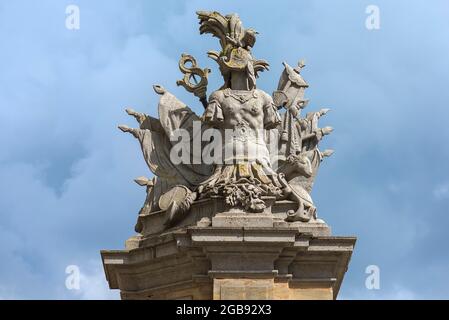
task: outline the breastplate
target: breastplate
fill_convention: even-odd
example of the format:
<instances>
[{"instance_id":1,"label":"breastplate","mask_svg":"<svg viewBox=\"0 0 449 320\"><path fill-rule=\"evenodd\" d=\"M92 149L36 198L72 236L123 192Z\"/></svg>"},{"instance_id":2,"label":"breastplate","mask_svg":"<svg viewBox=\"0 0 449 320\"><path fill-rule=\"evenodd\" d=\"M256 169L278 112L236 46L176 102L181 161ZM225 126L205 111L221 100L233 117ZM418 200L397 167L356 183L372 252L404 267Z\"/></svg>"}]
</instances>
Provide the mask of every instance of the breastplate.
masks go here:
<instances>
[{"instance_id":1,"label":"breastplate","mask_svg":"<svg viewBox=\"0 0 449 320\"><path fill-rule=\"evenodd\" d=\"M269 159L269 153L264 139L263 130L261 132L257 132L244 122L240 122L234 129L226 132L224 136L223 153L225 163L248 161L256 161L256 159L263 160Z\"/></svg>"}]
</instances>

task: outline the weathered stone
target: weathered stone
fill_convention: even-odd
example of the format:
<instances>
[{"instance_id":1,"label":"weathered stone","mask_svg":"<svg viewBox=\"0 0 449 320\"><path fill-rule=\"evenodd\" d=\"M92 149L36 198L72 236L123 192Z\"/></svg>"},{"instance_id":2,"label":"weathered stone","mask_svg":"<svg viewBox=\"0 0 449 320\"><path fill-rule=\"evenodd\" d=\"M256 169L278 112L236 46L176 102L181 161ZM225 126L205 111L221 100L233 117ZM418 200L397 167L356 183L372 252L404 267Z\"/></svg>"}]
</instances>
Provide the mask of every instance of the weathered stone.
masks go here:
<instances>
[{"instance_id":1,"label":"weathered stone","mask_svg":"<svg viewBox=\"0 0 449 320\"><path fill-rule=\"evenodd\" d=\"M156 238L144 248L118 251L102 251L103 262L109 284L112 289L120 289L123 299L173 299L177 298L192 299L334 299L337 295L349 262L355 242L354 237L332 237L304 235L294 228L235 228L189 227Z\"/></svg>"},{"instance_id":2,"label":"weathered stone","mask_svg":"<svg viewBox=\"0 0 449 320\"><path fill-rule=\"evenodd\" d=\"M224 82L222 87L207 95L209 68L200 68L193 56L183 54L178 65L184 77L176 83L198 97L205 110L201 117L161 86L155 84L154 89L160 97L158 108L159 119L129 109L125 111L139 123L138 129L122 125L118 129L133 135L139 141L145 161L154 176L151 180L145 177L136 178L136 183L146 189L146 198L135 227L137 234L126 241L126 250L102 251L102 259L110 289L120 289L122 299L336 299L356 241L354 237L332 237L330 227L317 216L317 209L311 197L311 191L319 168L323 159L333 154L332 150L319 151L318 145L322 138L333 131L332 127L319 128L318 122L330 109L326 109L301 115L309 100L303 96L308 85L300 73L305 64L301 61L295 69L285 63L278 85L272 96L255 86L258 73L268 69L268 62L253 58L252 50L258 33L252 28L245 29L237 14L223 15L217 12L199 11L197 15L200 21L200 33L209 33L220 39L221 50L208 52L209 56L218 63ZM213 154L213 161L205 161L204 157ZM180 133L181 141L176 140Z\"/></svg>"}]
</instances>

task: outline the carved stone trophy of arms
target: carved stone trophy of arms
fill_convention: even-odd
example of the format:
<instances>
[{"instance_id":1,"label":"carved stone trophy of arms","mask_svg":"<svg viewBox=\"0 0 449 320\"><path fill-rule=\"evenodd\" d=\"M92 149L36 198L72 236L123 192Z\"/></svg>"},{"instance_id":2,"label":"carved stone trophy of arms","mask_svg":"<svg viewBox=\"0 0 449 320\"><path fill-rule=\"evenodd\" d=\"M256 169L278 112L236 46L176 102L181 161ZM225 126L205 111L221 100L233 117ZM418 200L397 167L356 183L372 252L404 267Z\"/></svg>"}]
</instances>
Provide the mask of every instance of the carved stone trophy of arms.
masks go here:
<instances>
[{"instance_id":1,"label":"carved stone trophy of arms","mask_svg":"<svg viewBox=\"0 0 449 320\"><path fill-rule=\"evenodd\" d=\"M195 202L210 199L222 199L226 207L251 212L266 212L275 201L286 199L297 203L297 208L288 210L285 221L316 221L316 211L310 193L319 166L323 157L331 155L331 151L320 152L317 147L320 140L332 131L330 127L318 128L318 119L328 112L327 108L301 118L301 110L309 103L304 98L304 91L308 86L299 73L305 64L301 61L296 69L284 63L285 68L273 97L256 87L256 82L259 72L269 69L268 62L253 58L251 50L255 44L257 32L252 28L245 29L237 14L223 15L216 12L199 11L200 34L208 33L219 39L221 51L208 51L208 56L217 63L224 82L223 86L207 96L209 68L200 68L193 56L183 53L178 66L184 77L176 82L199 99L205 110L201 118L189 108L161 86L154 86L155 91L161 96L158 109L160 120L132 110L126 111L139 122L139 129L120 126L121 130L132 134L139 140L145 160L155 176L152 180L142 177L135 180L147 189L147 197L141 210L136 230L146 233L140 222L140 218L159 211L163 212L160 226L151 230L162 230L173 227L191 215L191 207ZM222 151L231 148L232 156L226 155L222 161L214 164L173 163L169 153L176 143L170 139L180 129L185 129L191 134L195 134L192 130L195 121L201 123L201 133L213 127L223 135ZM273 130L279 133L278 148L273 151L264 135L258 132L262 130ZM226 130L233 132L231 140L224 139ZM279 159L277 167L273 167L272 157ZM207 142L200 140L202 150ZM242 150L243 154L235 154Z\"/></svg>"},{"instance_id":2,"label":"carved stone trophy of arms","mask_svg":"<svg viewBox=\"0 0 449 320\"><path fill-rule=\"evenodd\" d=\"M319 127L319 119L327 113L328 109L302 114L309 101L303 96L308 85L300 73L305 65L302 61L293 69L286 62L277 87L272 96L256 86L259 73L268 69L268 62L254 58L252 51L258 33L253 29L244 27L237 14L223 15L217 12L199 11L200 34L208 33L219 39L220 50L207 52L217 64L224 83L208 93L208 77L211 69L199 67L194 56L183 54L178 64L183 77L176 83L198 98L204 109L199 116L185 104L159 85L153 87L159 98L157 119L131 109L125 111L137 121L138 127L119 126L120 130L133 135L139 142L145 162L154 176L150 179L141 176L134 180L146 189L145 201L139 213L135 229L138 233L127 240L125 250L102 250L103 265L110 288L120 289L122 299L212 299L216 300L255 299L335 299L346 271L355 241L354 237L332 237L329 226L317 216L317 208L310 195L321 161L332 154L332 150L319 151L319 144L323 137L331 133L332 127Z\"/></svg>"}]
</instances>

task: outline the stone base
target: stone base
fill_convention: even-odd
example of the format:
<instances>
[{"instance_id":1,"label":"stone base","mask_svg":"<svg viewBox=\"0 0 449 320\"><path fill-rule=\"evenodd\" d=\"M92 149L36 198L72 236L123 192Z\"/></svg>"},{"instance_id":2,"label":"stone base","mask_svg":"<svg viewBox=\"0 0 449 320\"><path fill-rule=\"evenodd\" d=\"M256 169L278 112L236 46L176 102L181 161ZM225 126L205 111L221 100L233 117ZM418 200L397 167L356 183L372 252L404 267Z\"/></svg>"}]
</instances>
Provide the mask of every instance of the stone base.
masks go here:
<instances>
[{"instance_id":1,"label":"stone base","mask_svg":"<svg viewBox=\"0 0 449 320\"><path fill-rule=\"evenodd\" d=\"M284 223L275 221L272 226L240 227L218 225L185 227L158 235L132 238L128 241L127 250L101 251L106 276L111 289L120 289L122 299L193 299L197 300L256 299L336 299L352 253L356 238L352 237L330 237L330 229L323 223Z\"/></svg>"},{"instance_id":2,"label":"stone base","mask_svg":"<svg viewBox=\"0 0 449 320\"><path fill-rule=\"evenodd\" d=\"M296 222L290 223L284 222L287 216L286 212L290 210L296 210L298 205L295 202L286 200L280 201L274 201L272 198L264 199L269 205L262 213L248 213L241 209L231 208L227 206L222 198L216 197L215 198L199 200L193 203L188 213L184 219L178 223L176 227L166 230L165 224L167 217L166 212L162 210L144 214L140 214L138 218L138 223L141 227L141 232L142 236L139 240L158 236L162 233L175 231L179 229L197 225L207 226L211 225L215 227L245 227L249 226L254 227L298 227L300 232L323 235L331 235L330 227L318 220L312 220L307 223ZM145 246L145 242L139 242L139 246ZM126 248L134 248L137 246L133 245Z\"/></svg>"}]
</instances>

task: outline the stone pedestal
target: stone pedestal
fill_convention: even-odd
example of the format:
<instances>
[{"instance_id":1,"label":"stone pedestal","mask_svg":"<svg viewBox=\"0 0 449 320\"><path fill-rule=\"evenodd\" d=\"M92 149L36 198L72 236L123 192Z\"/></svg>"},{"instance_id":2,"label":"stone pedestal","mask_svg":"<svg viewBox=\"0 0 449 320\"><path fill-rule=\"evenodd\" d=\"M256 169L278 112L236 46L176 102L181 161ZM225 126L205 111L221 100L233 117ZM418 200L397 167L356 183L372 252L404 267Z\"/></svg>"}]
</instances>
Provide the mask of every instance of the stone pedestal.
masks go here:
<instances>
[{"instance_id":1,"label":"stone pedestal","mask_svg":"<svg viewBox=\"0 0 449 320\"><path fill-rule=\"evenodd\" d=\"M323 223L286 223L276 217L276 212L270 215L271 225L267 221L267 216L262 217L261 225L245 223L253 218L249 214L231 212L232 220L227 220L225 213L218 215L208 223L207 217L195 226L186 226L160 234L134 237L128 241L126 250L107 250L101 252L105 271L111 289L120 289L122 299L212 299L216 300L239 299L336 299L352 253L356 239L352 237L331 237L329 227Z\"/></svg>"}]
</instances>

